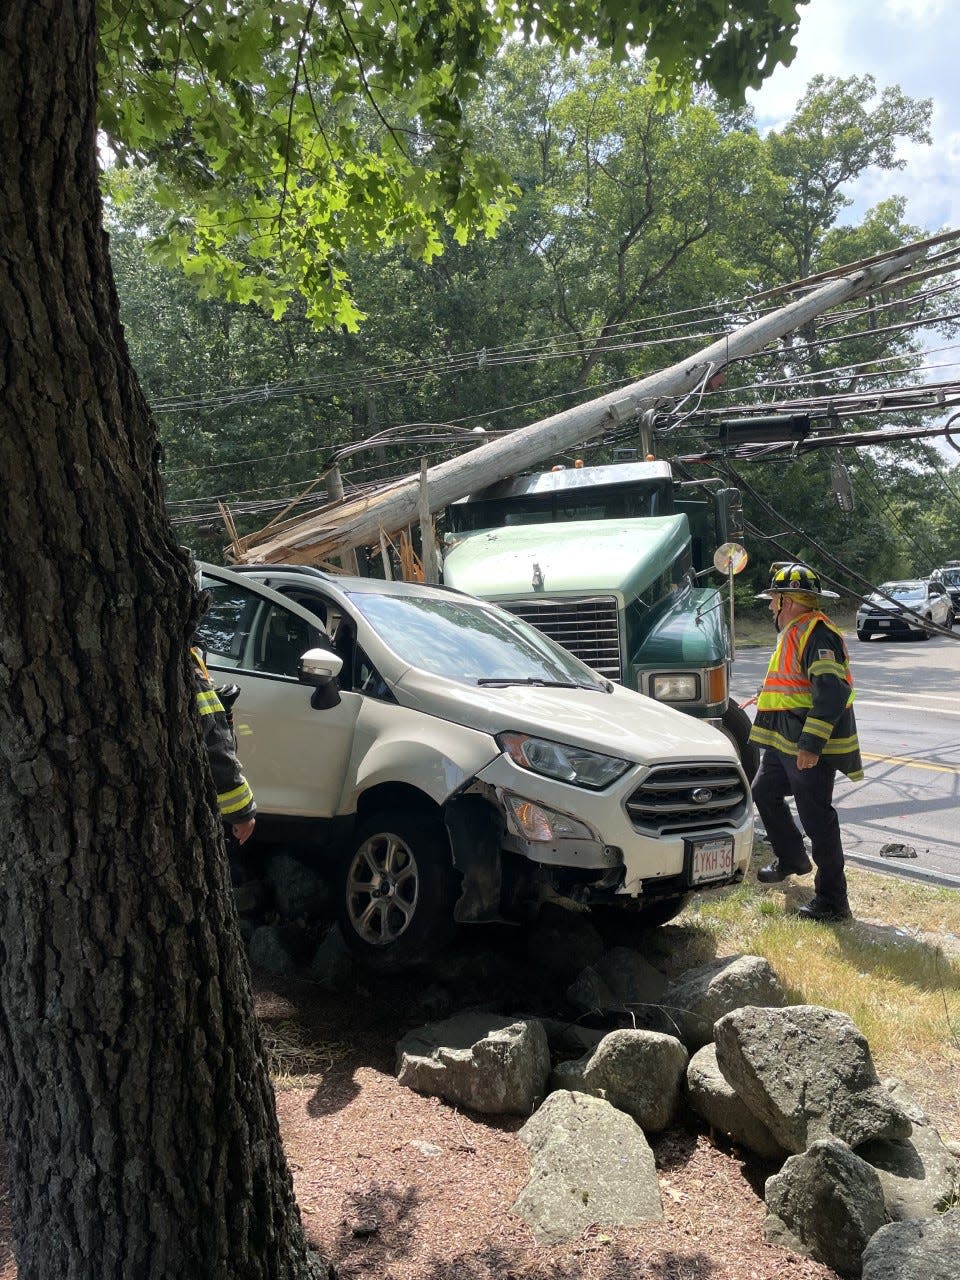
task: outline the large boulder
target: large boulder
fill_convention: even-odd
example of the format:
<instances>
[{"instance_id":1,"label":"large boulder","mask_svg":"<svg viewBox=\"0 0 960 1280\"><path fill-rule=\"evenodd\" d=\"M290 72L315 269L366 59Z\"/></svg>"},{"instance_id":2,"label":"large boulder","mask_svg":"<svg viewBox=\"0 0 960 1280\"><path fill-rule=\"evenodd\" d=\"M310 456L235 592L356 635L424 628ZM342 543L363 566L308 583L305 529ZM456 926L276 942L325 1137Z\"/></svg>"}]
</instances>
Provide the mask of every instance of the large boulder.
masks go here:
<instances>
[{"instance_id":1,"label":"large boulder","mask_svg":"<svg viewBox=\"0 0 960 1280\"><path fill-rule=\"evenodd\" d=\"M666 977L638 952L626 947L615 947L602 953L593 964L582 970L566 993L566 999L572 1007L582 1012L620 1010L643 1014L644 1010L657 1007L667 984Z\"/></svg>"},{"instance_id":2,"label":"large boulder","mask_svg":"<svg viewBox=\"0 0 960 1280\"><path fill-rule=\"evenodd\" d=\"M298 973L304 960L306 942L304 932L296 926L290 925L268 926L257 926L252 932L247 945L251 968L282 976L292 976Z\"/></svg>"},{"instance_id":3,"label":"large boulder","mask_svg":"<svg viewBox=\"0 0 960 1280\"><path fill-rule=\"evenodd\" d=\"M615 1107L628 1113L646 1132L660 1132L671 1124L677 1109L688 1060L687 1051L676 1038L652 1031L621 1029L607 1034L592 1052L573 1062L559 1063L552 1075L550 1083L554 1088L577 1091L605 1099Z\"/></svg>"},{"instance_id":4,"label":"large boulder","mask_svg":"<svg viewBox=\"0 0 960 1280\"><path fill-rule=\"evenodd\" d=\"M486 1013L466 1012L440 1022L427 1024L407 1034L397 1045L397 1076L400 1083L422 1093L433 1095L482 1113L529 1115L544 1095L550 1068L548 1042L542 1025L535 1019L518 1021Z\"/></svg>"},{"instance_id":5,"label":"large boulder","mask_svg":"<svg viewBox=\"0 0 960 1280\"><path fill-rule=\"evenodd\" d=\"M860 1276L862 1255L868 1241L885 1223L883 1193L876 1172L844 1143L835 1139L815 1141L803 1154L790 1156L780 1172L766 1181L765 1197L768 1213L764 1225L764 1235L768 1241L822 1262L843 1276Z\"/></svg>"},{"instance_id":6,"label":"large boulder","mask_svg":"<svg viewBox=\"0 0 960 1280\"><path fill-rule=\"evenodd\" d=\"M910 1119L913 1128L909 1138L899 1140L879 1139L860 1145L857 1153L876 1169L882 1185L888 1217L894 1221L935 1216L960 1197L960 1160L946 1145L917 1102L900 1081L890 1080L885 1086Z\"/></svg>"},{"instance_id":7,"label":"large boulder","mask_svg":"<svg viewBox=\"0 0 960 1280\"><path fill-rule=\"evenodd\" d=\"M633 1226L662 1219L662 1206L653 1154L641 1129L631 1118L601 1099L574 1092L554 1092L518 1133L531 1155L531 1177L512 1207L545 1243L557 1243L577 1237L587 1226Z\"/></svg>"},{"instance_id":8,"label":"large boulder","mask_svg":"<svg viewBox=\"0 0 960 1280\"><path fill-rule=\"evenodd\" d=\"M300 859L286 852L279 852L270 857L266 867L265 878L272 890L274 905L278 913L283 917L291 920L301 918L312 919L329 913L332 895L329 880L316 869Z\"/></svg>"},{"instance_id":9,"label":"large boulder","mask_svg":"<svg viewBox=\"0 0 960 1280\"><path fill-rule=\"evenodd\" d=\"M960 1209L955 1208L939 1217L897 1222L881 1227L868 1242L862 1259L862 1280L955 1280L960 1270Z\"/></svg>"},{"instance_id":10,"label":"large boulder","mask_svg":"<svg viewBox=\"0 0 960 1280\"><path fill-rule=\"evenodd\" d=\"M691 1110L713 1128L726 1134L736 1143L765 1159L782 1160L787 1153L762 1121L753 1114L724 1078L717 1065L716 1046L711 1042L691 1057L686 1073L687 1097Z\"/></svg>"},{"instance_id":11,"label":"large boulder","mask_svg":"<svg viewBox=\"0 0 960 1280\"><path fill-rule=\"evenodd\" d=\"M910 1136L911 1124L905 1112L879 1081L867 1043L849 1016L824 1008L806 1005L783 1008L743 1008L727 1014L715 1024L717 1063L727 1082L788 1152L800 1153L818 1139L837 1137L854 1148L874 1139L903 1139Z\"/></svg>"},{"instance_id":12,"label":"large boulder","mask_svg":"<svg viewBox=\"0 0 960 1280\"><path fill-rule=\"evenodd\" d=\"M542 906L536 920L527 932L527 952L530 962L535 968L565 984L572 982L578 973L598 960L604 949L603 941L587 912L569 909L557 903L548 902Z\"/></svg>"},{"instance_id":13,"label":"large boulder","mask_svg":"<svg viewBox=\"0 0 960 1280\"><path fill-rule=\"evenodd\" d=\"M670 984L663 994L661 1002L666 1012L675 1021L675 1034L694 1052L713 1040L715 1021L733 1010L745 1007L783 1007L787 1002L787 996L774 970L765 958L754 956L734 956L720 958L691 970Z\"/></svg>"}]
</instances>

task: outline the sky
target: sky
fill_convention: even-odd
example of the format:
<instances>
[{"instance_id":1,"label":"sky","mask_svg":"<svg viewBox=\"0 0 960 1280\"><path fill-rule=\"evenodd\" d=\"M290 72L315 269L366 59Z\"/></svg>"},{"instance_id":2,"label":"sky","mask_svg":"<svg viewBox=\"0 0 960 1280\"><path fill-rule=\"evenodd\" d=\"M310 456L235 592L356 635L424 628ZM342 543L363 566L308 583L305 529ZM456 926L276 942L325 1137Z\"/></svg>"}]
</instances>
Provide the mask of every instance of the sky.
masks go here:
<instances>
[{"instance_id":1,"label":"sky","mask_svg":"<svg viewBox=\"0 0 960 1280\"><path fill-rule=\"evenodd\" d=\"M800 30L794 42L798 52L791 66L778 69L760 91L748 94L761 130L781 126L791 116L811 77L818 74L844 77L872 73L879 89L896 83L911 97L932 99L932 147L905 145L900 154L907 163L905 170L866 173L854 192L855 205L849 212L850 222L892 192L907 196L907 221L929 232L960 226L960 93L955 87L960 36L960 3L956 0L812 0L800 9Z\"/></svg>"}]
</instances>

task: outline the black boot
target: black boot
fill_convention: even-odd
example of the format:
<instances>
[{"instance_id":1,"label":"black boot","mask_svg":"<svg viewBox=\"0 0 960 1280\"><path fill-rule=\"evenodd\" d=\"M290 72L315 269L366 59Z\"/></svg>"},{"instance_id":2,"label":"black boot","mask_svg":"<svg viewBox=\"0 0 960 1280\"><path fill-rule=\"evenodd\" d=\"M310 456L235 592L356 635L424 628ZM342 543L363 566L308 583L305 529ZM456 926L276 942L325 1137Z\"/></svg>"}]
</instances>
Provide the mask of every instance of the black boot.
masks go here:
<instances>
[{"instance_id":1,"label":"black boot","mask_svg":"<svg viewBox=\"0 0 960 1280\"><path fill-rule=\"evenodd\" d=\"M796 866L785 865L778 860L760 868L757 873L757 880L762 883L779 883L791 875L808 875L813 868L810 860L806 859L804 864Z\"/></svg>"},{"instance_id":2,"label":"black boot","mask_svg":"<svg viewBox=\"0 0 960 1280\"><path fill-rule=\"evenodd\" d=\"M797 910L797 918L818 922L841 922L852 919L851 910L846 902L839 904L833 903L815 895L810 902Z\"/></svg>"}]
</instances>

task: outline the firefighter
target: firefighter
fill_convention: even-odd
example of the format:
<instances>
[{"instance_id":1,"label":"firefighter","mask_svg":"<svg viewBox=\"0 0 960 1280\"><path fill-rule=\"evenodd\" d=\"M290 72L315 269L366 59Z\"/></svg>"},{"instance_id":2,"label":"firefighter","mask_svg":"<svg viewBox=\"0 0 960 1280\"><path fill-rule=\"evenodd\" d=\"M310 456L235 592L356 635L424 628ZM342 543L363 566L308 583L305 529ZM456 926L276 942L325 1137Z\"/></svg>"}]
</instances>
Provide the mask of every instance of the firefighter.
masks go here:
<instances>
[{"instance_id":1,"label":"firefighter","mask_svg":"<svg viewBox=\"0 0 960 1280\"><path fill-rule=\"evenodd\" d=\"M190 652L196 699L204 734L204 741L217 794L217 804L222 819L240 845L244 844L254 833L256 808L253 792L244 776L236 753L232 722L211 680L200 650L192 646Z\"/></svg>"},{"instance_id":2,"label":"firefighter","mask_svg":"<svg viewBox=\"0 0 960 1280\"><path fill-rule=\"evenodd\" d=\"M752 786L754 801L776 858L757 872L759 881L776 884L792 874L805 875L812 870L802 836L785 801L792 795L800 823L810 840L816 870L813 899L798 911L800 918L817 921L842 921L850 918L839 821L833 802L834 783L838 769L855 781L864 777L853 709L854 691L846 646L840 631L819 608L820 601L838 595L822 588L818 574L801 562L773 567L769 588L756 598L767 600L779 636L757 699L757 714L749 739L763 749L760 766Z\"/></svg>"}]
</instances>

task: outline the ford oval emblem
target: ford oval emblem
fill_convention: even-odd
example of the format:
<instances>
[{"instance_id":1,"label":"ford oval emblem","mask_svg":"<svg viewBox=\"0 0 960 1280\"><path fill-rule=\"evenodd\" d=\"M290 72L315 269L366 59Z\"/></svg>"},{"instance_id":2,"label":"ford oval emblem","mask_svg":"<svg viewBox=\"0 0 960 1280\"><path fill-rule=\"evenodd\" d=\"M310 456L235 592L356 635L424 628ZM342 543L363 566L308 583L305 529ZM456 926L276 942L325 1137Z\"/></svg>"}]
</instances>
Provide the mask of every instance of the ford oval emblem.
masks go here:
<instances>
[{"instance_id":1,"label":"ford oval emblem","mask_svg":"<svg viewBox=\"0 0 960 1280\"><path fill-rule=\"evenodd\" d=\"M692 798L695 803L700 804L705 804L712 800L713 796L713 790L703 787L698 787L692 791Z\"/></svg>"}]
</instances>

